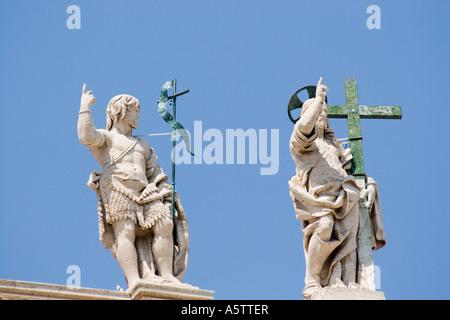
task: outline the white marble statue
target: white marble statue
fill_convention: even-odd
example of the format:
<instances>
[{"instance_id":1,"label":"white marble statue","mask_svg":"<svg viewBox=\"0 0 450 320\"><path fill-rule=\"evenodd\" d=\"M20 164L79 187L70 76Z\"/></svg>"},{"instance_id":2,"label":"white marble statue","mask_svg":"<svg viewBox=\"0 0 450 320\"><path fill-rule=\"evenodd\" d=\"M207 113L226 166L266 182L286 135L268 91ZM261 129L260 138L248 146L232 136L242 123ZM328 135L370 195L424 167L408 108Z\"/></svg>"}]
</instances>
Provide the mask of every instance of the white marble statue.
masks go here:
<instances>
[{"instance_id":1,"label":"white marble statue","mask_svg":"<svg viewBox=\"0 0 450 320\"><path fill-rule=\"evenodd\" d=\"M138 120L140 113L140 103L135 97L124 94L113 97L106 108L107 124L106 129L95 129L92 118L91 107L96 102L91 90L86 93L86 83L83 87L77 128L80 142L88 147L102 169L102 173L93 171L87 185L97 193L100 240L106 248L111 250L123 271L129 288L140 279L180 284L186 269L189 243L186 217L178 197L175 198L176 215L175 224L170 214L171 198L171 189L167 182L167 177L157 162L157 157L154 149L149 147L146 141L132 135L132 130L138 128ZM174 225L177 237L174 242L173 233Z\"/></svg>"},{"instance_id":2,"label":"white marble statue","mask_svg":"<svg viewBox=\"0 0 450 320\"><path fill-rule=\"evenodd\" d=\"M377 186L374 180L367 176L366 187L363 191L350 172L352 155L350 148L344 149L330 128L327 116L326 95L329 89L319 79L315 98L307 100L302 106L301 117L296 123L290 139L290 151L296 166L296 174L289 180L289 188L297 219L302 220L303 241L306 264L305 286L302 294L306 300L325 287L335 287L360 288L363 280L360 275L358 259L358 237L361 232L360 210L364 204L370 213L371 231L369 237L374 250L384 246L385 240L378 197Z\"/></svg>"}]
</instances>

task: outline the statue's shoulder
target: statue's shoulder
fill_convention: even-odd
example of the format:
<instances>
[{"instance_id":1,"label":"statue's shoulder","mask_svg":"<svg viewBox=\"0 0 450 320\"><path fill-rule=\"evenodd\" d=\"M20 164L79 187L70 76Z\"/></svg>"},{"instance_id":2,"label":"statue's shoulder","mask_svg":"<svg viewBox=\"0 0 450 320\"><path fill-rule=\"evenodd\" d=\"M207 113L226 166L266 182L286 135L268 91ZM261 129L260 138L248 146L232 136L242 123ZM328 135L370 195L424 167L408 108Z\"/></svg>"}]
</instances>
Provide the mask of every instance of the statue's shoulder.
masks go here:
<instances>
[{"instance_id":1,"label":"statue's shoulder","mask_svg":"<svg viewBox=\"0 0 450 320\"><path fill-rule=\"evenodd\" d=\"M137 138L137 143L142 147L146 149L151 149L148 143L145 139L139 137L133 136L136 140Z\"/></svg>"},{"instance_id":2,"label":"statue's shoulder","mask_svg":"<svg viewBox=\"0 0 450 320\"><path fill-rule=\"evenodd\" d=\"M103 137L111 139L112 135L113 134L109 131L105 129L96 129L96 132L103 136Z\"/></svg>"},{"instance_id":3,"label":"statue's shoulder","mask_svg":"<svg viewBox=\"0 0 450 320\"><path fill-rule=\"evenodd\" d=\"M120 143L124 140L123 135L120 134L114 131L110 131L105 129L97 129L97 132L101 135L103 136L107 143L108 144L110 144L116 142Z\"/></svg>"}]
</instances>

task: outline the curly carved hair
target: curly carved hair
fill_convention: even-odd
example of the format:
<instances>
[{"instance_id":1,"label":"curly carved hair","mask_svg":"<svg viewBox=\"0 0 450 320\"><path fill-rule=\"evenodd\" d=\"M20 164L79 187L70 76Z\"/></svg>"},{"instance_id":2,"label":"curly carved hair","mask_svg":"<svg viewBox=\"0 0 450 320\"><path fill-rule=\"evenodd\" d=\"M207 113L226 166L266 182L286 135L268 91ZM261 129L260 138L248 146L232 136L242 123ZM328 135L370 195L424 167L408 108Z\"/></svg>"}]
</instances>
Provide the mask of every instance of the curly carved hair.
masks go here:
<instances>
[{"instance_id":1,"label":"curly carved hair","mask_svg":"<svg viewBox=\"0 0 450 320\"><path fill-rule=\"evenodd\" d=\"M130 95L125 94L121 94L116 96L111 99L107 107L106 112L107 123L106 126L106 130L110 131L112 128L115 122L125 117L127 111L134 107L140 108L140 105L138 99Z\"/></svg>"}]
</instances>

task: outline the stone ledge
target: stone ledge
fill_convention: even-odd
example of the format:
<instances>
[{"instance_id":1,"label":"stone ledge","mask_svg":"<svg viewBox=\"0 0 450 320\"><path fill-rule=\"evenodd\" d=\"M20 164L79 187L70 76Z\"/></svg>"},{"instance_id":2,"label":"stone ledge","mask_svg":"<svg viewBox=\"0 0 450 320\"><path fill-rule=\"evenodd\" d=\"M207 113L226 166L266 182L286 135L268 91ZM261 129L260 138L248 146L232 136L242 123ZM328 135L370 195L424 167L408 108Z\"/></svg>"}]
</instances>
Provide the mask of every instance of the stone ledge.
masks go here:
<instances>
[{"instance_id":1,"label":"stone ledge","mask_svg":"<svg viewBox=\"0 0 450 320\"><path fill-rule=\"evenodd\" d=\"M108 290L88 288L84 288L70 287L62 285L42 283L22 281L8 280L0 279L0 299L5 300L85 300L129 300L129 294L123 292Z\"/></svg>"},{"instance_id":2,"label":"stone ledge","mask_svg":"<svg viewBox=\"0 0 450 320\"><path fill-rule=\"evenodd\" d=\"M181 286L166 284L160 284L144 282L139 282L131 288L124 292L100 289L78 287L70 287L63 285L0 279L0 300L147 300L151 299L192 300L212 300L214 291L202 290L197 287L186 285Z\"/></svg>"},{"instance_id":3,"label":"stone ledge","mask_svg":"<svg viewBox=\"0 0 450 320\"><path fill-rule=\"evenodd\" d=\"M386 300L383 291L374 291L365 289L361 289L355 288L356 289L342 288L338 287L336 288L330 287L326 287L311 296L311 300Z\"/></svg>"},{"instance_id":4,"label":"stone ledge","mask_svg":"<svg viewBox=\"0 0 450 320\"><path fill-rule=\"evenodd\" d=\"M156 299L175 300L213 300L214 291L204 290L200 289L197 287L187 284L178 285L169 283L164 283L160 284L142 281L140 281L127 290L130 294L131 300L152 300Z\"/></svg>"}]
</instances>

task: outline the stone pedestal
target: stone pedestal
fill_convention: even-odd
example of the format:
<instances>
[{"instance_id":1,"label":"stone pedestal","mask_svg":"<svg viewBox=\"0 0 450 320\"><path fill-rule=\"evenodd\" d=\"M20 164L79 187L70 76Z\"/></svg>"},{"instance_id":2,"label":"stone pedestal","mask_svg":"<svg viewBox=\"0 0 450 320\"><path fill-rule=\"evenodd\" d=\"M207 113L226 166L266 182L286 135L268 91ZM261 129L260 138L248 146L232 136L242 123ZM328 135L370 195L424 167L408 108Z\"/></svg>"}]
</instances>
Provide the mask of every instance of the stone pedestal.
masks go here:
<instances>
[{"instance_id":1,"label":"stone pedestal","mask_svg":"<svg viewBox=\"0 0 450 320\"><path fill-rule=\"evenodd\" d=\"M311 296L311 300L386 300L383 291L375 291L363 289L359 289L339 288L326 287Z\"/></svg>"},{"instance_id":2,"label":"stone pedestal","mask_svg":"<svg viewBox=\"0 0 450 320\"><path fill-rule=\"evenodd\" d=\"M148 300L152 299L177 300L212 300L214 291L202 290L197 287L187 285L159 284L155 283L139 282L125 292L81 287L80 288L61 285L0 279L0 300Z\"/></svg>"}]
</instances>

